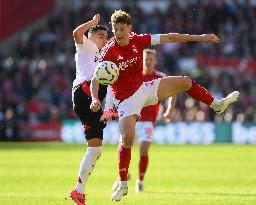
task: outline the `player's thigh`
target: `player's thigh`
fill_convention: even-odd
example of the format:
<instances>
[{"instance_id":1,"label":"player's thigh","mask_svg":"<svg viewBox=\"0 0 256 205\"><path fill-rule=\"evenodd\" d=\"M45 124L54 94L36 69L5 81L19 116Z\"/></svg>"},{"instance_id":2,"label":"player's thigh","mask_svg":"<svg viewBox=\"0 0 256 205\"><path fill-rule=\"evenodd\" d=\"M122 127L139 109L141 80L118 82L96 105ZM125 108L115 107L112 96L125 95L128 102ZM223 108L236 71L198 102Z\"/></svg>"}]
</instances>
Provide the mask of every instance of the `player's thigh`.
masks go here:
<instances>
[{"instance_id":1,"label":"player's thigh","mask_svg":"<svg viewBox=\"0 0 256 205\"><path fill-rule=\"evenodd\" d=\"M86 140L88 141L92 139L98 138L99 142L90 141L88 144L90 146L99 145L101 140L103 139L103 130L105 126L105 123L101 122L100 119L101 115L103 114L101 109L97 112L92 112L90 109L91 98L84 93L81 87L79 87L74 91L73 96L73 104L74 108L73 108L76 114L80 119L80 120L84 126L84 132Z\"/></svg>"},{"instance_id":2,"label":"player's thigh","mask_svg":"<svg viewBox=\"0 0 256 205\"><path fill-rule=\"evenodd\" d=\"M104 122L100 121L100 118L103 113L101 109L97 112L92 112L90 109L82 118L82 122L85 128L88 128L84 130L85 136L87 141L97 138L95 141L89 142L88 143L89 147L91 143L92 146L100 146L101 140L103 140L103 129L104 129L106 125ZM97 139L99 139L99 140L98 142Z\"/></svg>"},{"instance_id":3,"label":"player's thigh","mask_svg":"<svg viewBox=\"0 0 256 205\"><path fill-rule=\"evenodd\" d=\"M101 109L99 111L95 112L94 112L90 109L89 105L83 104L80 103L80 104L75 105L74 110L76 114L80 119L83 125L87 125L92 127L103 126L104 124L104 123L100 121L100 117L102 116L103 112ZM83 102L85 102L84 100Z\"/></svg>"},{"instance_id":4,"label":"player's thigh","mask_svg":"<svg viewBox=\"0 0 256 205\"><path fill-rule=\"evenodd\" d=\"M189 77L185 76L167 76L169 77L162 78L159 85L157 93L158 99L160 101L161 101L171 96L173 96L181 92L183 92L189 90L192 85L192 81Z\"/></svg>"}]
</instances>

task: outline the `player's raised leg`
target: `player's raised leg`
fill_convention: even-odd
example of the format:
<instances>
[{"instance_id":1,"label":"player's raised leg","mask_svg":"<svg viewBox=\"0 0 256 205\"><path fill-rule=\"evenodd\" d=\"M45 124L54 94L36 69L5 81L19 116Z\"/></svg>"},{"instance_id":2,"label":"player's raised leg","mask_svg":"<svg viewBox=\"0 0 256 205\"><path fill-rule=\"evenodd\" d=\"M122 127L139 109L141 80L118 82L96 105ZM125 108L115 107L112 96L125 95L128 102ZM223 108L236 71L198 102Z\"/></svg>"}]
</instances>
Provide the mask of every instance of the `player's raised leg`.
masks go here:
<instances>
[{"instance_id":1,"label":"player's raised leg","mask_svg":"<svg viewBox=\"0 0 256 205\"><path fill-rule=\"evenodd\" d=\"M169 76L162 79L161 80L159 85L157 94L158 98L159 102L160 101L167 98L168 97L173 96L181 92L185 92L190 96L196 100L200 101L210 106L216 113L221 114L226 110L229 105L233 103L237 100L239 96L239 92L235 91L230 94L226 97L219 100L214 98L210 92L200 85L186 76Z\"/></svg>"},{"instance_id":2,"label":"player's raised leg","mask_svg":"<svg viewBox=\"0 0 256 205\"><path fill-rule=\"evenodd\" d=\"M127 180L127 179L131 157L131 148L133 144L135 132L135 127L136 121L138 117L137 115L131 115L124 118L119 121L121 133L122 141L120 144L118 148L118 159L119 179L119 183L117 188L111 196L112 200L116 201L120 201L122 197L128 193Z\"/></svg>"}]
</instances>

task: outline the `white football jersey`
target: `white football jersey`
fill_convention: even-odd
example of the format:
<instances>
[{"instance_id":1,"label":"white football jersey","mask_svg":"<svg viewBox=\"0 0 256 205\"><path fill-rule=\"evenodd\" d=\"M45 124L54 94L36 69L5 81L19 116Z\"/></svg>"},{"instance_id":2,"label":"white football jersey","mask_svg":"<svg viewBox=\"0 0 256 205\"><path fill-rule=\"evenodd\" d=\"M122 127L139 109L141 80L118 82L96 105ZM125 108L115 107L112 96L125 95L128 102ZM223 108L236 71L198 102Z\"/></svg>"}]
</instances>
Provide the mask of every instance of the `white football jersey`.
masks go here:
<instances>
[{"instance_id":1,"label":"white football jersey","mask_svg":"<svg viewBox=\"0 0 256 205\"><path fill-rule=\"evenodd\" d=\"M76 63L76 78L73 82L73 87L78 85L82 83L86 80L87 81L91 80L92 77L96 66L98 63L99 54L99 50L97 46L90 40L84 35L83 36L83 44L79 44L75 43L76 49L75 59Z\"/></svg>"}]
</instances>

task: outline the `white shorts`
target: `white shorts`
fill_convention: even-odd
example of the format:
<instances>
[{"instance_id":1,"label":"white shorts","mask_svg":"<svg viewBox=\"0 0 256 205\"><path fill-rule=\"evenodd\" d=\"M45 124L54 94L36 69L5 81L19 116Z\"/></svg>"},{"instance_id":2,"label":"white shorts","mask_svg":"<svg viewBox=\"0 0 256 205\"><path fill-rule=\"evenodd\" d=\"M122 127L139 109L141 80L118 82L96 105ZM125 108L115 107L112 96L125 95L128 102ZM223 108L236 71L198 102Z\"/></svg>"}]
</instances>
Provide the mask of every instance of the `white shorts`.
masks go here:
<instances>
[{"instance_id":1,"label":"white shorts","mask_svg":"<svg viewBox=\"0 0 256 205\"><path fill-rule=\"evenodd\" d=\"M128 116L136 114L136 115L140 116L140 115L142 108L151 105L157 104L158 102L157 92L159 85L161 78L153 80L152 81L144 82L134 94L120 103L120 101L115 99L114 100L115 107L116 107L118 111L119 119L120 120Z\"/></svg>"},{"instance_id":2,"label":"white shorts","mask_svg":"<svg viewBox=\"0 0 256 205\"><path fill-rule=\"evenodd\" d=\"M139 144L144 141L151 142L152 142L153 133L154 131L154 126L152 122L148 121L139 121L136 123L135 134L136 138L137 136L137 140Z\"/></svg>"}]
</instances>

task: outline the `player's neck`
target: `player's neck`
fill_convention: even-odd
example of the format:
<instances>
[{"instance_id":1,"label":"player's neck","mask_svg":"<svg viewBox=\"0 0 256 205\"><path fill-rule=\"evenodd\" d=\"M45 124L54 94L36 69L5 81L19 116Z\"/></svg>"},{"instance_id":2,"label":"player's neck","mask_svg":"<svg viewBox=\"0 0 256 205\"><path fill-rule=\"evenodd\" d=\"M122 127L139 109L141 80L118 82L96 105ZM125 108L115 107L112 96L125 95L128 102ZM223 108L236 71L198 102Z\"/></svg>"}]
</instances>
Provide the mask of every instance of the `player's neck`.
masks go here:
<instances>
[{"instance_id":1,"label":"player's neck","mask_svg":"<svg viewBox=\"0 0 256 205\"><path fill-rule=\"evenodd\" d=\"M129 45L129 40L126 42L119 42L118 45L121 46L125 46Z\"/></svg>"},{"instance_id":2,"label":"player's neck","mask_svg":"<svg viewBox=\"0 0 256 205\"><path fill-rule=\"evenodd\" d=\"M154 73L154 69L150 70L146 69L148 70L143 70L143 74L147 74L148 75Z\"/></svg>"},{"instance_id":3,"label":"player's neck","mask_svg":"<svg viewBox=\"0 0 256 205\"><path fill-rule=\"evenodd\" d=\"M125 46L129 45L129 37L128 39L124 39L121 41L119 41L116 39L117 44L120 46Z\"/></svg>"}]
</instances>

